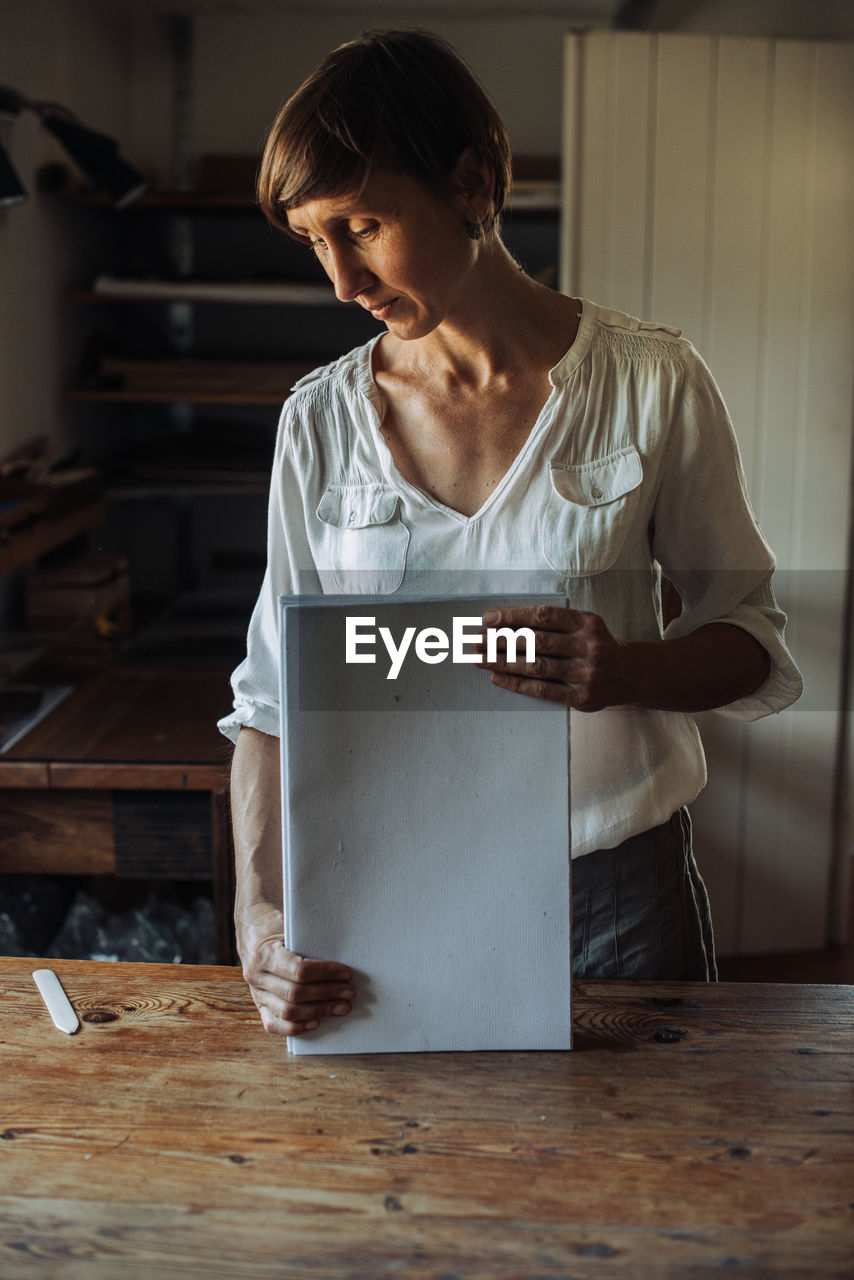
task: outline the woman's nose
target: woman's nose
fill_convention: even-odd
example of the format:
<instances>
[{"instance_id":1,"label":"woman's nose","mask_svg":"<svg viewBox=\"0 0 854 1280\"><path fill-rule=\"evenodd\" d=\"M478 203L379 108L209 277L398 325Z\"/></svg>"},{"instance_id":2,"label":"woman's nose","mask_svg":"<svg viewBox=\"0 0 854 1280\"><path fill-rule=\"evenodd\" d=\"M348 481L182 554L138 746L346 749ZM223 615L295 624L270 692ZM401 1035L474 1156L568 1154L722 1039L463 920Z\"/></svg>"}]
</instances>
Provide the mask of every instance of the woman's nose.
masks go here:
<instances>
[{"instance_id":1,"label":"woman's nose","mask_svg":"<svg viewBox=\"0 0 854 1280\"><path fill-rule=\"evenodd\" d=\"M342 247L330 250L327 263L336 296L340 301L352 301L367 287L373 282L373 275L348 245Z\"/></svg>"}]
</instances>

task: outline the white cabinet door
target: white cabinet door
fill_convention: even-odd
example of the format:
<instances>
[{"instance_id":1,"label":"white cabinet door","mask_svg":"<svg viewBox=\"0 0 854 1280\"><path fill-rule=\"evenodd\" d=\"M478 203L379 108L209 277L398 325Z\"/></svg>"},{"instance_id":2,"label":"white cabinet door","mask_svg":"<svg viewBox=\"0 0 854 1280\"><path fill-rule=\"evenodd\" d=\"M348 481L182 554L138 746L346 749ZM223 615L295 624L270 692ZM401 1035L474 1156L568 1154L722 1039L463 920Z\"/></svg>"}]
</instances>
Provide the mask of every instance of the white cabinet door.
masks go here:
<instances>
[{"instance_id":1,"label":"white cabinet door","mask_svg":"<svg viewBox=\"0 0 854 1280\"><path fill-rule=\"evenodd\" d=\"M808 687L797 707L744 728L710 714L700 718L709 761L710 783L694 808L697 856L712 895L719 949L724 954L818 948L842 936L844 891L851 850L850 551L854 378L854 44L611 32L566 37L562 290L681 328L708 360L730 408L759 520L778 557L778 598L791 617L787 635Z\"/></svg>"}]
</instances>

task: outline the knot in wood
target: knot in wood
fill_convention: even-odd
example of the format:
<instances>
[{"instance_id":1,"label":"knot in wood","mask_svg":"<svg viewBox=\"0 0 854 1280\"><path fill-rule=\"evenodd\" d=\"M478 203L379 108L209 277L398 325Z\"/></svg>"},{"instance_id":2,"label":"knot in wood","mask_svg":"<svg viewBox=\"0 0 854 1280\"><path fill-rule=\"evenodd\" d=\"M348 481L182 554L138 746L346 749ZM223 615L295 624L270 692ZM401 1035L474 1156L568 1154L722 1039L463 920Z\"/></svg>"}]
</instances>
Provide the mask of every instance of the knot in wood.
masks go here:
<instances>
[{"instance_id":1,"label":"knot in wood","mask_svg":"<svg viewBox=\"0 0 854 1280\"><path fill-rule=\"evenodd\" d=\"M680 1029L661 1027L654 1034L654 1040L659 1043L669 1044L679 1042L684 1034Z\"/></svg>"}]
</instances>

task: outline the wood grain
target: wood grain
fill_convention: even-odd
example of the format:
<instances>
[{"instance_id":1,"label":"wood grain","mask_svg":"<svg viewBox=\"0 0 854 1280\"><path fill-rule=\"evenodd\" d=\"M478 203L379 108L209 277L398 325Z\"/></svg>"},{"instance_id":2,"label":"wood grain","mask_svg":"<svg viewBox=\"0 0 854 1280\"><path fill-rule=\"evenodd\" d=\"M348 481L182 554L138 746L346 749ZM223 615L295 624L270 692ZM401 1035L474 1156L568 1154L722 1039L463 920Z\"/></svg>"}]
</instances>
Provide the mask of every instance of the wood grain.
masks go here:
<instances>
[{"instance_id":1,"label":"wood grain","mask_svg":"<svg viewBox=\"0 0 854 1280\"><path fill-rule=\"evenodd\" d=\"M7 758L17 761L42 760L82 764L201 764L225 767L228 747L216 727L216 719L229 709L228 671L224 669L120 665L109 666L86 679L62 705L12 748Z\"/></svg>"},{"instance_id":2,"label":"wood grain","mask_svg":"<svg viewBox=\"0 0 854 1280\"><path fill-rule=\"evenodd\" d=\"M48 766L40 762L24 762L4 760L0 762L0 790L23 788L28 789L45 787L49 785Z\"/></svg>"},{"instance_id":3,"label":"wood grain","mask_svg":"<svg viewBox=\"0 0 854 1280\"><path fill-rule=\"evenodd\" d=\"M97 875L114 873L116 867L112 797L109 793L84 791L64 794L43 790L0 791L0 873Z\"/></svg>"},{"instance_id":4,"label":"wood grain","mask_svg":"<svg viewBox=\"0 0 854 1280\"><path fill-rule=\"evenodd\" d=\"M0 961L0 1033L5 1097L0 1125L0 1272L4 1277L284 1277L305 1280L368 1280L386 1276L470 1280L712 1277L850 1277L853 1214L854 989L740 985L579 983L574 995L578 1047L571 1053L500 1053L288 1058L283 1043L264 1035L238 970L53 962L82 1020L81 1032L67 1039L52 1028L28 972L38 962Z\"/></svg>"},{"instance_id":5,"label":"wood grain","mask_svg":"<svg viewBox=\"0 0 854 1280\"><path fill-rule=\"evenodd\" d=\"M287 398L294 383L314 369L311 363L258 362L184 358L163 360L130 359L102 356L97 369L98 384L75 388L70 398L80 401L123 401L156 402L171 401L216 404L280 404Z\"/></svg>"},{"instance_id":6,"label":"wood grain","mask_svg":"<svg viewBox=\"0 0 854 1280\"><path fill-rule=\"evenodd\" d=\"M0 574L6 574L20 568L98 524L106 518L106 508L102 502L95 502L72 510L37 518L29 525L20 527L0 548Z\"/></svg>"},{"instance_id":7,"label":"wood grain","mask_svg":"<svg viewBox=\"0 0 854 1280\"><path fill-rule=\"evenodd\" d=\"M68 676L79 681L77 689L50 716L12 747L0 765L0 872L110 874L143 879L214 880L218 960L235 959L232 922L231 847L225 804L230 747L216 729L216 717L226 711L229 698L227 669L116 665Z\"/></svg>"},{"instance_id":8,"label":"wood grain","mask_svg":"<svg viewBox=\"0 0 854 1280\"><path fill-rule=\"evenodd\" d=\"M201 765L183 762L165 763L77 762L51 762L46 769L50 786L63 789L125 789L166 791L170 790L220 792L226 787L229 767L224 763L217 765Z\"/></svg>"}]
</instances>

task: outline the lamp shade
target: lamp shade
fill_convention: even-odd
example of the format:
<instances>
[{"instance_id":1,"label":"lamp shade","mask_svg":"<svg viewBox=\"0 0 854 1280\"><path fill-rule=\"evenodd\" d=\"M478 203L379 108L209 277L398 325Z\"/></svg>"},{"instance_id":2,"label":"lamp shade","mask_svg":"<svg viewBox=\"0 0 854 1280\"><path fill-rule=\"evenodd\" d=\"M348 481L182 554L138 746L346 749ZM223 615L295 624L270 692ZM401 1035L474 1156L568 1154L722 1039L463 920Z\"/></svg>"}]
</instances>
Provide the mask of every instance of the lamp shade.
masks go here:
<instances>
[{"instance_id":1,"label":"lamp shade","mask_svg":"<svg viewBox=\"0 0 854 1280\"><path fill-rule=\"evenodd\" d=\"M109 136L83 126L69 115L48 109L41 113L42 123L57 139L94 186L107 188L115 207L122 208L140 196L150 184L119 156L117 143Z\"/></svg>"},{"instance_id":2,"label":"lamp shade","mask_svg":"<svg viewBox=\"0 0 854 1280\"><path fill-rule=\"evenodd\" d=\"M0 144L0 209L8 208L28 200L28 194L21 182L4 148Z\"/></svg>"}]
</instances>

